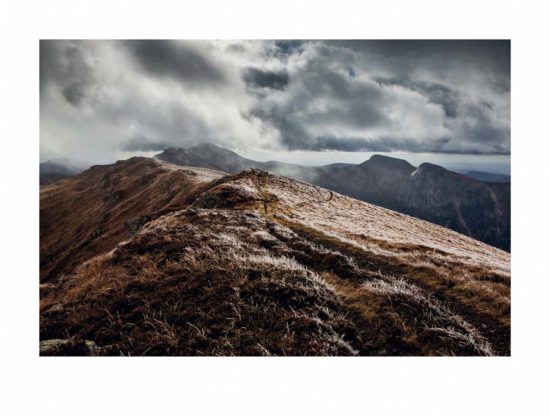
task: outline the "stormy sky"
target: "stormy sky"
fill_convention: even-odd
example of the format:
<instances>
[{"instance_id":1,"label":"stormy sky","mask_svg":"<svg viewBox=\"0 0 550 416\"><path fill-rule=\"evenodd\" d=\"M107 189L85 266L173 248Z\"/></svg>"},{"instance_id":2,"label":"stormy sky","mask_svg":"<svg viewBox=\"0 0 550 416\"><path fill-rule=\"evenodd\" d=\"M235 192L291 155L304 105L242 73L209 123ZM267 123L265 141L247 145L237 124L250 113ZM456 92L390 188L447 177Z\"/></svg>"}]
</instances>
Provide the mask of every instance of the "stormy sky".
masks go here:
<instances>
[{"instance_id":1,"label":"stormy sky","mask_svg":"<svg viewBox=\"0 0 550 416\"><path fill-rule=\"evenodd\" d=\"M185 147L206 142L218 144L250 157L317 164L345 161L359 162L371 153L393 154L414 161L430 161L445 164L508 164L510 151L510 45L507 41L143 41L41 40L40 45L40 138L41 160L62 157L96 163L104 163L135 154L153 154L167 147Z\"/></svg>"}]
</instances>

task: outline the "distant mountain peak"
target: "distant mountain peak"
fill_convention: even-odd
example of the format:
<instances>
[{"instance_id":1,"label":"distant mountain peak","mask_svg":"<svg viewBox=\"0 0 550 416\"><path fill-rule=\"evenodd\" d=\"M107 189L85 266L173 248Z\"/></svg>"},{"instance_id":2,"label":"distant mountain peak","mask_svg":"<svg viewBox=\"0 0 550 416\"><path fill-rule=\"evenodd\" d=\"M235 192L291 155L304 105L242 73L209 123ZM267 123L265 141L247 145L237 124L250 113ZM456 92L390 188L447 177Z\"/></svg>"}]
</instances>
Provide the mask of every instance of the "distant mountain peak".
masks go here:
<instances>
[{"instance_id":1,"label":"distant mountain peak","mask_svg":"<svg viewBox=\"0 0 550 416\"><path fill-rule=\"evenodd\" d=\"M416 168L407 161L403 159L388 156L384 155L376 154L370 157L367 161L363 162L360 166L366 166L385 167L393 169L398 169L408 171L412 171Z\"/></svg>"},{"instance_id":2,"label":"distant mountain peak","mask_svg":"<svg viewBox=\"0 0 550 416\"><path fill-rule=\"evenodd\" d=\"M154 158L178 165L202 167L219 170L229 173L236 173L245 169L258 167L260 163L242 157L236 153L223 147L210 143L204 143L185 148L169 148L156 155Z\"/></svg>"},{"instance_id":3,"label":"distant mountain peak","mask_svg":"<svg viewBox=\"0 0 550 416\"><path fill-rule=\"evenodd\" d=\"M433 164L428 162L423 162L425 163L420 164L418 168L418 172L429 172L440 173L449 172L447 169L441 166Z\"/></svg>"},{"instance_id":4,"label":"distant mountain peak","mask_svg":"<svg viewBox=\"0 0 550 416\"><path fill-rule=\"evenodd\" d=\"M373 155L362 164L346 166L337 165L320 167L308 167L277 162L260 162L244 158L232 151L210 143L206 143L185 149L168 149L156 156L157 159L183 166L196 166L219 170L230 174L249 169L260 169L310 183L369 202L439 224L505 249L509 249L509 210L507 201L509 190L504 188L495 190L476 180L431 163L423 163L417 168L404 159L378 154ZM498 199L494 199L494 192L498 192ZM476 194L475 201L469 196Z\"/></svg>"},{"instance_id":5,"label":"distant mountain peak","mask_svg":"<svg viewBox=\"0 0 550 416\"><path fill-rule=\"evenodd\" d=\"M397 158L389 156L378 154L374 154L368 159L374 161L380 160L378 161L406 161L403 159Z\"/></svg>"},{"instance_id":6,"label":"distant mountain peak","mask_svg":"<svg viewBox=\"0 0 550 416\"><path fill-rule=\"evenodd\" d=\"M213 154L222 154L231 155L234 157L241 157L236 153L231 150L217 145L212 143L202 143L185 148L175 147L171 147L166 149L159 154L174 154L182 153L184 154L189 153L198 154L196 153ZM160 155L156 155L156 157Z\"/></svg>"}]
</instances>

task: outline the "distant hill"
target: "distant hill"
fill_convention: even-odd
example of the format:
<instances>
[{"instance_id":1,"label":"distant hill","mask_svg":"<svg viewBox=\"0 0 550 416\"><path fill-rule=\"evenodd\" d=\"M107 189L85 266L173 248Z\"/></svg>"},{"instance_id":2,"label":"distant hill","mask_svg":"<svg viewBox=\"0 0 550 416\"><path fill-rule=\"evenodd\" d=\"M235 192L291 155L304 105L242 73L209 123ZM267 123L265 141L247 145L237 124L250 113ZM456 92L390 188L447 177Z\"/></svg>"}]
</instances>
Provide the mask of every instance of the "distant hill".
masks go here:
<instances>
[{"instance_id":1,"label":"distant hill","mask_svg":"<svg viewBox=\"0 0 550 416\"><path fill-rule=\"evenodd\" d=\"M467 171L465 175L483 182L490 182L494 183L511 182L511 178L510 175L492 173L480 171Z\"/></svg>"},{"instance_id":2,"label":"distant hill","mask_svg":"<svg viewBox=\"0 0 550 416\"><path fill-rule=\"evenodd\" d=\"M39 171L40 177L40 186L50 184L54 182L68 178L81 172L87 167L85 164L61 158L62 159L56 159L50 160L40 163L40 167Z\"/></svg>"},{"instance_id":3,"label":"distant hill","mask_svg":"<svg viewBox=\"0 0 550 416\"><path fill-rule=\"evenodd\" d=\"M40 188L40 355L269 355L286 356L319 355L510 355L510 254L443 227L296 180L258 170L245 170L235 174L194 167L180 167L152 158L133 158L110 165L92 167L76 176ZM407 183L406 176L415 184L398 188L415 204L432 206L448 196L438 181L453 184L466 180L466 196L479 197L477 181L425 164L416 169L404 161L375 157L353 171L356 181L371 186L372 195L385 199L384 187ZM427 185L433 196L414 191Z\"/></svg>"},{"instance_id":4,"label":"distant hill","mask_svg":"<svg viewBox=\"0 0 550 416\"><path fill-rule=\"evenodd\" d=\"M229 173L237 173L246 169L258 169L281 174L286 176L313 181L317 173L316 168L274 161L260 162L245 158L230 150L211 144L200 144L186 149L178 148L169 148L156 155L155 158L171 163L182 166L193 166L202 167L219 170Z\"/></svg>"},{"instance_id":5,"label":"distant hill","mask_svg":"<svg viewBox=\"0 0 550 416\"><path fill-rule=\"evenodd\" d=\"M230 173L237 173L244 169L261 169L317 185L363 201L372 203L439 224L492 245L506 250L510 250L510 186L502 185L496 190L495 185L483 182L429 163L422 164L417 168L405 160L379 155L375 155L360 165L337 164L320 167L309 167L278 162L259 162L244 158L233 152L215 145L207 144L183 149L168 149L154 157L181 166L196 166L216 169Z\"/></svg>"}]
</instances>

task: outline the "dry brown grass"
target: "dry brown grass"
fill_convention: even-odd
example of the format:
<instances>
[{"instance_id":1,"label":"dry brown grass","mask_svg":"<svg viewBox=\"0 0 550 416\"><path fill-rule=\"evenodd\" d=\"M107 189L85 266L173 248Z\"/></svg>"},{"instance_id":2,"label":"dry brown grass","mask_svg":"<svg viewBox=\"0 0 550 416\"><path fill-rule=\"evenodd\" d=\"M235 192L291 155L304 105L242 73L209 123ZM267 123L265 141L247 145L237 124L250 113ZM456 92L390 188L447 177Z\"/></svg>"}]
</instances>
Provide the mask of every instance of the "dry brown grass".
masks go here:
<instances>
[{"instance_id":1,"label":"dry brown grass","mask_svg":"<svg viewBox=\"0 0 550 416\"><path fill-rule=\"evenodd\" d=\"M111 165L94 167L73 178L40 188L40 274L42 282L53 280L94 256L111 250L120 242L132 236L146 223L162 215L188 206L211 180L211 176L171 169L153 159L143 158L133 158Z\"/></svg>"},{"instance_id":2,"label":"dry brown grass","mask_svg":"<svg viewBox=\"0 0 550 416\"><path fill-rule=\"evenodd\" d=\"M111 255L98 257L84 265L59 290L51 292L42 302L42 338L58 338L64 336L66 331L73 337L96 340L105 354L249 355L355 354L341 334L347 326L338 299L330 287L316 275L288 257L274 255L261 247L250 246L250 242L222 233L205 234L208 227L223 228L230 221L234 227L256 227L260 218L233 217L229 214L199 211L197 215L172 219L179 227L168 232L152 229L141 234L131 241L118 247ZM63 306L52 313L47 312L55 305Z\"/></svg>"},{"instance_id":3,"label":"dry brown grass","mask_svg":"<svg viewBox=\"0 0 550 416\"><path fill-rule=\"evenodd\" d=\"M50 277L41 290L41 339L70 338L76 347L87 339L96 342L99 355L506 355L510 353L510 280L502 254L474 241L422 222L334 194L327 196L318 188L259 172L245 172L208 182L184 173L165 188L170 196L166 201L161 190L151 194L164 180L182 172L148 164L149 180L139 179L144 161L105 171L101 168L97 177L112 179L123 172L133 178L118 179L121 191L138 182L131 195L126 190L120 206L107 210L115 230L144 209L150 219L129 233L106 232L110 237L105 245L81 244L60 238L72 225L89 231L96 226L87 206L70 214L53 236L41 236L45 275ZM56 207L73 196L74 189L96 189L90 176L58 189L46 189L42 203ZM396 239L408 224L434 234L432 239L424 233L417 243L410 243L410 232L401 242ZM343 219L351 209L373 221L363 226ZM52 248L67 245L62 262ZM54 209L44 205L44 215Z\"/></svg>"}]
</instances>

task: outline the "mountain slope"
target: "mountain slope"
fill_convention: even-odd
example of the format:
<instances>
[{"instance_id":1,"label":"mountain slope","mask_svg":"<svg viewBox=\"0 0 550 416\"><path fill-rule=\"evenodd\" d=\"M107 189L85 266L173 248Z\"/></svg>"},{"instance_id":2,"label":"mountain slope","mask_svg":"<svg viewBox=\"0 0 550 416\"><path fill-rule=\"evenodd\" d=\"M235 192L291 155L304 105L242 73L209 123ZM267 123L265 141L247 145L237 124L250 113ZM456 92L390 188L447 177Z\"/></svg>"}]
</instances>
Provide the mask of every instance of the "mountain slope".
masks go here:
<instances>
[{"instance_id":1,"label":"mountain slope","mask_svg":"<svg viewBox=\"0 0 550 416\"><path fill-rule=\"evenodd\" d=\"M178 148L169 148L156 155L155 158L174 164L181 166L195 166L218 170L229 173L238 173L243 170L250 169L258 169L275 173L301 180L313 182L318 174L316 167L310 167L274 161L262 162L256 161L242 157L236 153L227 149L211 144L200 144L186 149Z\"/></svg>"},{"instance_id":2,"label":"mountain slope","mask_svg":"<svg viewBox=\"0 0 550 416\"><path fill-rule=\"evenodd\" d=\"M201 145L185 149L168 149L155 157L162 160L184 166L197 166L214 168L231 173L236 173L244 169L261 169L317 185L349 196L441 225L492 245L510 251L510 214L509 205L510 191L506 184L499 187L497 197L492 184L487 184L429 163L424 163L417 168L404 160L379 155L375 155L360 165L332 165L321 167L308 167L277 162L258 162L243 158L233 152L214 145Z\"/></svg>"},{"instance_id":3,"label":"mountain slope","mask_svg":"<svg viewBox=\"0 0 550 416\"><path fill-rule=\"evenodd\" d=\"M475 179L483 182L498 183L510 183L511 179L510 175L492 173L488 172L476 171L469 171L463 174Z\"/></svg>"},{"instance_id":4,"label":"mountain slope","mask_svg":"<svg viewBox=\"0 0 550 416\"><path fill-rule=\"evenodd\" d=\"M172 168L149 158L134 158L111 165L95 166L77 176L40 188L40 270L41 282L49 281L65 271L99 253L113 248L118 242L134 233L145 223L164 214L187 205L195 193L201 190L201 184L206 183L224 174L198 168L191 171Z\"/></svg>"},{"instance_id":5,"label":"mountain slope","mask_svg":"<svg viewBox=\"0 0 550 416\"><path fill-rule=\"evenodd\" d=\"M329 189L337 190L341 193L438 224L498 247L509 250L510 244L510 224L509 195L509 184L500 184L497 196L493 185L483 183L433 164L425 163L416 168L403 160L379 156L374 156L362 164L352 168L334 169L319 176L318 184Z\"/></svg>"},{"instance_id":6,"label":"mountain slope","mask_svg":"<svg viewBox=\"0 0 550 416\"><path fill-rule=\"evenodd\" d=\"M229 175L197 168L180 169L151 159L135 158L111 166L95 167L75 178L41 189L41 221L50 225L46 232L41 232L41 340L59 347L42 351L47 354L195 355L508 355L510 351L510 293L509 254L447 229L304 183L255 170ZM71 249L81 238L70 232L71 228L92 231L104 214L108 214L108 226L86 235L85 244ZM57 218L55 207L77 197L84 198ZM138 213L148 213L140 228L124 230L124 224L135 219ZM61 240L66 240L65 257L59 255Z\"/></svg>"}]
</instances>

